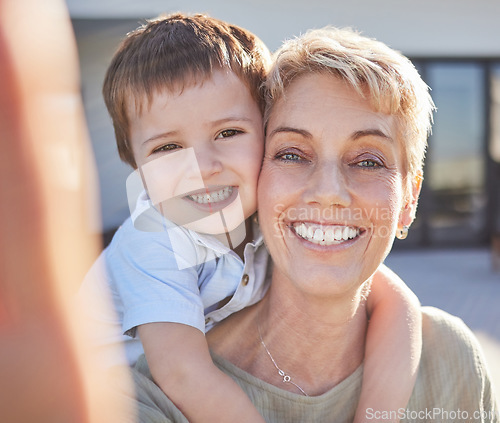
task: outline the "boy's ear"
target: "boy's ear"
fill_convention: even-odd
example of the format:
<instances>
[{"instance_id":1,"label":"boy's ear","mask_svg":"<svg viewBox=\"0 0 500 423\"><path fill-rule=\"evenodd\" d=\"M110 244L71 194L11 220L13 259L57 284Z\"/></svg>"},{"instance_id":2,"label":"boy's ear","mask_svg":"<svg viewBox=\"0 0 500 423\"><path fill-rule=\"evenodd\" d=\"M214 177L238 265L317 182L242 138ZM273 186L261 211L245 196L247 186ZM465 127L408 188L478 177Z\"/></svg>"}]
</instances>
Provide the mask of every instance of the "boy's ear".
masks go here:
<instances>
[{"instance_id":1,"label":"boy's ear","mask_svg":"<svg viewBox=\"0 0 500 423\"><path fill-rule=\"evenodd\" d=\"M399 220L398 227L400 229L404 227L409 227L415 218L419 196L421 191L423 176L422 171L418 171L411 182L411 190L410 194L405 203L404 207L401 212Z\"/></svg>"}]
</instances>

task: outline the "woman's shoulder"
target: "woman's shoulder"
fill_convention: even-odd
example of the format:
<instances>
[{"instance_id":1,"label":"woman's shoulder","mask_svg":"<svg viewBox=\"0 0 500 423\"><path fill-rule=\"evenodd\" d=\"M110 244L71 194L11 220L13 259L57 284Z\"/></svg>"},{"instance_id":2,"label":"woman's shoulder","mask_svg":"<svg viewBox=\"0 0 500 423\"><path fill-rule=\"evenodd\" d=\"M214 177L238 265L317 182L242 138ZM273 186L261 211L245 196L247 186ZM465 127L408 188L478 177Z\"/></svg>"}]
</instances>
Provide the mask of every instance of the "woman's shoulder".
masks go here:
<instances>
[{"instance_id":1,"label":"woman's shoulder","mask_svg":"<svg viewBox=\"0 0 500 423\"><path fill-rule=\"evenodd\" d=\"M485 367L485 362L480 344L468 326L459 318L437 308L431 307L422 307L422 327L423 343L421 367L431 367L434 373L439 370L442 371L449 371L450 377L456 374L462 377L469 372L471 376L480 378L485 376L481 372Z\"/></svg>"},{"instance_id":2,"label":"woman's shoulder","mask_svg":"<svg viewBox=\"0 0 500 423\"><path fill-rule=\"evenodd\" d=\"M474 357L480 349L479 344L471 330L467 326L462 319L438 308L426 306L422 308L423 352L435 355L437 350L455 355L457 358L461 356L467 357L468 356Z\"/></svg>"},{"instance_id":3,"label":"woman's shoulder","mask_svg":"<svg viewBox=\"0 0 500 423\"><path fill-rule=\"evenodd\" d=\"M498 418L490 375L479 343L472 332L461 319L442 310L432 307L422 307L422 326L423 342L422 355L416 384L408 409L419 410L430 410L434 408L441 412L463 410L471 415L476 411L480 413L484 411L492 413ZM470 421L498 421L493 418L492 420L478 418ZM434 416L435 420L439 421L444 416Z\"/></svg>"}]
</instances>

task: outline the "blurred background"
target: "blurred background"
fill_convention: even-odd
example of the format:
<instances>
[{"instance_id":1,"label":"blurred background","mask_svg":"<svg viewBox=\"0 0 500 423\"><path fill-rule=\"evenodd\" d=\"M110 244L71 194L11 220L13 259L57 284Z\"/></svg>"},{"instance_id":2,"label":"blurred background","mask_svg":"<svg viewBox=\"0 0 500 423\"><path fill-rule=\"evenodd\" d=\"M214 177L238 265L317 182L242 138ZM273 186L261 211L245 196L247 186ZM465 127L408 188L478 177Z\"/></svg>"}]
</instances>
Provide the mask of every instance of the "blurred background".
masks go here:
<instances>
[{"instance_id":1,"label":"blurred background","mask_svg":"<svg viewBox=\"0 0 500 423\"><path fill-rule=\"evenodd\" d=\"M387 263L403 277L425 305L435 305L461 317L474 331L483 345L497 385L500 389L500 24L500 0L424 0L410 2L405 0L352 0L343 2L332 0L248 0L244 1L202 0L66 0L77 39L81 71L81 87L87 120L97 164L101 194L102 226L105 241L129 214L124 181L132 169L119 161L112 126L101 96L104 73L119 42L127 32L162 12L204 12L247 28L255 33L274 51L282 41L309 29L330 25L355 28L367 36L375 38L402 52L412 60L429 86L438 109L426 159L425 178L416 220L406 241L397 241Z\"/></svg>"}]
</instances>

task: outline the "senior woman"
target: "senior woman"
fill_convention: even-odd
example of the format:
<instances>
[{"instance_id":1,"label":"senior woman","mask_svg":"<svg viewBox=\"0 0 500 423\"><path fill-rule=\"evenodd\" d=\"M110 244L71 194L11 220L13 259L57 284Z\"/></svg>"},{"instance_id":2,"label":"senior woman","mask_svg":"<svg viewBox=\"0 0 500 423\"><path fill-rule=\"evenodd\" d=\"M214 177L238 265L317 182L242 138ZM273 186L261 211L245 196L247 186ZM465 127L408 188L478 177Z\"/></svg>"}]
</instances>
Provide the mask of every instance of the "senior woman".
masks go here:
<instances>
[{"instance_id":1,"label":"senior woman","mask_svg":"<svg viewBox=\"0 0 500 423\"><path fill-rule=\"evenodd\" d=\"M270 287L261 302L231 316L209 332L207 338L216 364L242 387L268 422L349 422L353 419L361 388L367 325L366 298L372 276L390 251L395 235L404 236L414 218L422 175L422 165L433 105L425 85L409 61L383 44L363 37L351 31L328 28L312 31L287 43L279 50L267 84L269 100L266 116L266 148L259 184L259 220L274 266L269 272ZM491 383L477 342L462 322L437 309L423 308L423 351L417 382L407 408L392 412L366 410L366 421L499 421ZM139 361L135 373L141 421L182 421L182 416L154 384L144 361ZM333 241L336 230L347 231L350 236L345 241Z\"/></svg>"}]
</instances>

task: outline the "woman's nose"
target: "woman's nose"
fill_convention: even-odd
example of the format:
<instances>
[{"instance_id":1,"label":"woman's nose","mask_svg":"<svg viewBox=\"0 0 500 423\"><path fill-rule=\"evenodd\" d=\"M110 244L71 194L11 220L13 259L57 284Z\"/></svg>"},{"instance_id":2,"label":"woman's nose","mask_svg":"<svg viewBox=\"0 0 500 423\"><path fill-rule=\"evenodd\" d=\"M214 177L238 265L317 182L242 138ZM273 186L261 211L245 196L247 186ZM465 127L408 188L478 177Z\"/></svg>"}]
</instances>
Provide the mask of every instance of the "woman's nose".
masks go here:
<instances>
[{"instance_id":1,"label":"woman's nose","mask_svg":"<svg viewBox=\"0 0 500 423\"><path fill-rule=\"evenodd\" d=\"M306 189L304 193L305 201L309 204L315 203L323 207L330 207L334 206L341 207L346 207L350 205L351 201L351 196L346 176L341 164L336 162L329 161L317 165L314 169L313 173L308 180Z\"/></svg>"}]
</instances>

